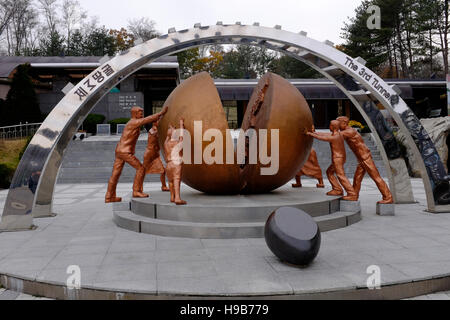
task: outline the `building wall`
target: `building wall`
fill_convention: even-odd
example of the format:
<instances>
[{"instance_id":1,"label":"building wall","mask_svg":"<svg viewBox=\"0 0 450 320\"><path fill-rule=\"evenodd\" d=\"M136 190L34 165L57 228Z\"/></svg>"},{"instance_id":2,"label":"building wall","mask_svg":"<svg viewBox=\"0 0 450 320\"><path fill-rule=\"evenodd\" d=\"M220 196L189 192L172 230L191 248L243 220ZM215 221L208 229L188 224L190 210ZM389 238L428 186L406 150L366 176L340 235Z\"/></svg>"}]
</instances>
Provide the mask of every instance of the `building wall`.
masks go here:
<instances>
[{"instance_id":1,"label":"building wall","mask_svg":"<svg viewBox=\"0 0 450 320\"><path fill-rule=\"evenodd\" d=\"M6 98L10 88L10 85L4 84L0 84L0 99L6 100Z\"/></svg>"},{"instance_id":2,"label":"building wall","mask_svg":"<svg viewBox=\"0 0 450 320\"><path fill-rule=\"evenodd\" d=\"M144 106L144 95L140 92L121 92L119 93L109 93L95 106L91 113L100 114L104 115L106 118L105 122L120 118L130 118L130 111L133 106ZM38 94L38 98L40 106L41 112L47 116L65 95L62 93L52 92L50 93L44 93Z\"/></svg>"}]
</instances>

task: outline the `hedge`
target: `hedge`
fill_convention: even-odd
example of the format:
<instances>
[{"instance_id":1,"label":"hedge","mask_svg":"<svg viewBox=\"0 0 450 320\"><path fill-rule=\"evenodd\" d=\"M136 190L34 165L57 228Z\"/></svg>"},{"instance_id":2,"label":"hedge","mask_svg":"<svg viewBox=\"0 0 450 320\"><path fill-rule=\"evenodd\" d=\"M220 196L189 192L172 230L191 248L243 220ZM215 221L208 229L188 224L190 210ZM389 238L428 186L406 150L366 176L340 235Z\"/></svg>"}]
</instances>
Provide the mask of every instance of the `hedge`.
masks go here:
<instances>
[{"instance_id":1,"label":"hedge","mask_svg":"<svg viewBox=\"0 0 450 320\"><path fill-rule=\"evenodd\" d=\"M117 118L119 119L114 119L110 121L107 123L111 125L111 133L117 133L117 125L120 124L127 124L129 122L130 118Z\"/></svg>"},{"instance_id":2,"label":"hedge","mask_svg":"<svg viewBox=\"0 0 450 320\"><path fill-rule=\"evenodd\" d=\"M105 120L106 119L104 115L98 114L89 114L83 123L83 129L89 133L96 134L97 130L97 124L103 124L103 123Z\"/></svg>"}]
</instances>

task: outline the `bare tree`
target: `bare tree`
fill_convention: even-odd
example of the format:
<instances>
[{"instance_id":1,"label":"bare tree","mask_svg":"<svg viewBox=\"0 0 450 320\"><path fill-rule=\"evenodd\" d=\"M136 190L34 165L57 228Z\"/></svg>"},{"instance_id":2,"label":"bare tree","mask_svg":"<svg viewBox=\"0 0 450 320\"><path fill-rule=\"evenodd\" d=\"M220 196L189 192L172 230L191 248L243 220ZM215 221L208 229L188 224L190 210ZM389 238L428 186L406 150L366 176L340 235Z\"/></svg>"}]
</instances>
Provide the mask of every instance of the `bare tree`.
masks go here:
<instances>
[{"instance_id":1,"label":"bare tree","mask_svg":"<svg viewBox=\"0 0 450 320\"><path fill-rule=\"evenodd\" d=\"M27 46L30 42L28 39L28 35L34 30L38 23L38 16L36 11L32 4L31 0L15 0L16 4L16 8L10 20L10 23L6 27L8 51L8 55L18 55L23 54Z\"/></svg>"},{"instance_id":2,"label":"bare tree","mask_svg":"<svg viewBox=\"0 0 450 320\"><path fill-rule=\"evenodd\" d=\"M46 22L46 26L49 34L52 35L56 33L57 31L57 26L59 22L59 20L57 12L58 6L59 6L57 2L59 0L38 0L40 6L39 6L43 13Z\"/></svg>"},{"instance_id":3,"label":"bare tree","mask_svg":"<svg viewBox=\"0 0 450 320\"><path fill-rule=\"evenodd\" d=\"M5 31L13 16L18 6L19 1L11 0L0 0L0 36Z\"/></svg>"},{"instance_id":4,"label":"bare tree","mask_svg":"<svg viewBox=\"0 0 450 320\"><path fill-rule=\"evenodd\" d=\"M78 0L64 0L62 7L62 25L65 29L67 45L67 48L69 48L72 34L74 30L79 28L82 23L87 17L87 11L83 10Z\"/></svg>"},{"instance_id":5,"label":"bare tree","mask_svg":"<svg viewBox=\"0 0 450 320\"><path fill-rule=\"evenodd\" d=\"M141 38L143 41L147 41L160 35L159 34L159 33L155 28L156 23L152 20L147 17L142 17L144 18L137 19L133 19L128 21L128 30L132 33L135 38L136 39Z\"/></svg>"}]
</instances>

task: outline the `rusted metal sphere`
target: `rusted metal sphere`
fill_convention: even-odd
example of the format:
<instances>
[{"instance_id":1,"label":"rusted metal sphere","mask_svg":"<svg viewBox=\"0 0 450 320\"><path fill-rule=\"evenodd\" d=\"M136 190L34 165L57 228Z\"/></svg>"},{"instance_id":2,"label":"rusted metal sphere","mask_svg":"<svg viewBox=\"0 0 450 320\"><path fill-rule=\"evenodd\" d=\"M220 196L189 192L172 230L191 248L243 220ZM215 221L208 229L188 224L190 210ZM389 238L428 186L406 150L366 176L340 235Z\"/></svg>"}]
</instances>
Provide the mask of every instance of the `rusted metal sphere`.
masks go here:
<instances>
[{"instance_id":1,"label":"rusted metal sphere","mask_svg":"<svg viewBox=\"0 0 450 320\"><path fill-rule=\"evenodd\" d=\"M275 74L269 73L262 77L254 91L248 105L244 118L242 128L246 131L251 128L256 130L259 144L260 136L260 129L267 129L267 155L273 158L277 156L271 146L271 140L274 136L270 130L279 130L279 164L277 172L273 175L261 175L261 169L272 165L262 165L259 160L261 151L258 146L258 164L237 165L236 151L234 154L234 164L226 164L226 156L227 140L232 141L228 128L226 116L217 90L212 79L207 72L202 72L186 80L173 91L165 103L170 109L159 124L159 132L160 146L164 143L169 125L176 126L181 118L185 118L185 127L191 136L191 164L184 164L182 179L184 183L195 189L206 193L217 194L246 194L265 193L276 189L285 184L293 178L307 160L313 141L305 132L311 129L313 124L312 114L306 101L300 92L286 80ZM202 164L194 164L195 140L203 136L208 129L217 129L222 132L223 140L223 164L207 164L202 160ZM194 132L194 121L202 121L201 132ZM202 140L202 154L212 142Z\"/></svg>"}]
</instances>

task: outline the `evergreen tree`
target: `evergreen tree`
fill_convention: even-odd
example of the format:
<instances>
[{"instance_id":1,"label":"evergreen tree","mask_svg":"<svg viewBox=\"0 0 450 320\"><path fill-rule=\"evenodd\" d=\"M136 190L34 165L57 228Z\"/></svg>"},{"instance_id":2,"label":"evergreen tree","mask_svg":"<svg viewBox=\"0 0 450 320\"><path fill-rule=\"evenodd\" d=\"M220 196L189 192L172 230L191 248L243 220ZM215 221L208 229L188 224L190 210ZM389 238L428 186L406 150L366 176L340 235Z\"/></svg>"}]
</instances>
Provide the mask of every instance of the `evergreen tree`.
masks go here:
<instances>
[{"instance_id":1,"label":"evergreen tree","mask_svg":"<svg viewBox=\"0 0 450 320\"><path fill-rule=\"evenodd\" d=\"M112 56L118 51L116 38L110 34L109 30L103 27L104 28L99 28L95 29L91 32L85 36L84 46L84 54L92 56L102 56L107 55Z\"/></svg>"},{"instance_id":2,"label":"evergreen tree","mask_svg":"<svg viewBox=\"0 0 450 320\"><path fill-rule=\"evenodd\" d=\"M64 56L65 54L65 39L60 35L58 31L54 31L45 38L41 40L40 47L40 52L42 56Z\"/></svg>"},{"instance_id":3,"label":"evergreen tree","mask_svg":"<svg viewBox=\"0 0 450 320\"><path fill-rule=\"evenodd\" d=\"M66 55L69 56L81 56L85 55L83 36L83 34L78 30L77 30L70 35L70 41L68 41L69 45L66 51Z\"/></svg>"},{"instance_id":4,"label":"evergreen tree","mask_svg":"<svg viewBox=\"0 0 450 320\"><path fill-rule=\"evenodd\" d=\"M29 75L30 65L28 64L18 66L12 80L11 87L8 93L6 101L6 108L4 108L4 118L7 125L15 125L21 123L35 123L43 121L37 98L32 81Z\"/></svg>"},{"instance_id":5,"label":"evergreen tree","mask_svg":"<svg viewBox=\"0 0 450 320\"><path fill-rule=\"evenodd\" d=\"M269 71L277 74L285 78L291 79L298 78L321 78L322 75L307 65L300 61L294 58L287 56L281 56L281 57L272 61L269 66Z\"/></svg>"},{"instance_id":6,"label":"evergreen tree","mask_svg":"<svg viewBox=\"0 0 450 320\"><path fill-rule=\"evenodd\" d=\"M6 102L2 99L0 99L0 127L5 126L6 126L6 118L7 120L6 111Z\"/></svg>"}]
</instances>

